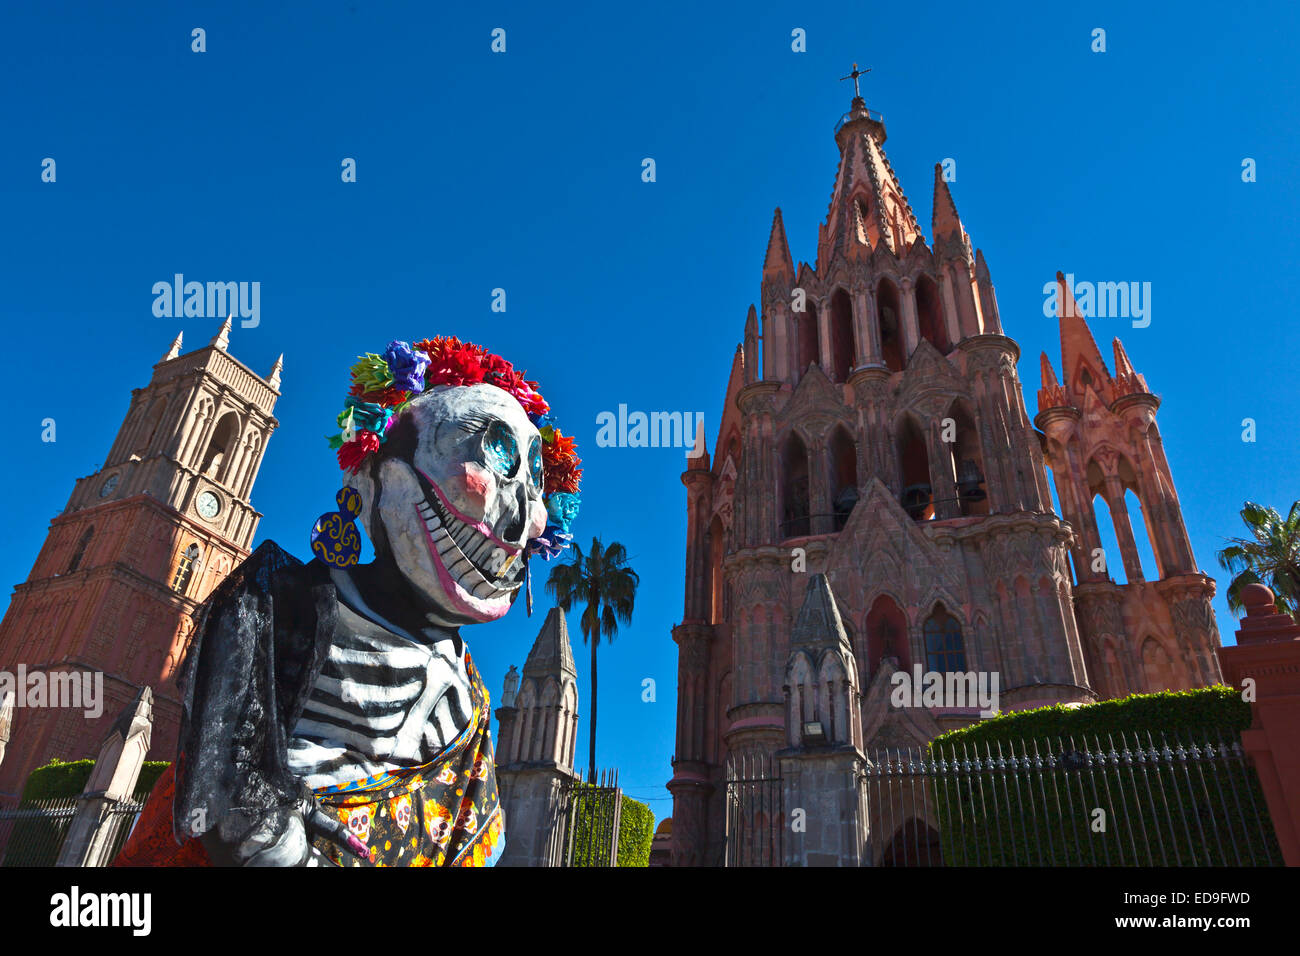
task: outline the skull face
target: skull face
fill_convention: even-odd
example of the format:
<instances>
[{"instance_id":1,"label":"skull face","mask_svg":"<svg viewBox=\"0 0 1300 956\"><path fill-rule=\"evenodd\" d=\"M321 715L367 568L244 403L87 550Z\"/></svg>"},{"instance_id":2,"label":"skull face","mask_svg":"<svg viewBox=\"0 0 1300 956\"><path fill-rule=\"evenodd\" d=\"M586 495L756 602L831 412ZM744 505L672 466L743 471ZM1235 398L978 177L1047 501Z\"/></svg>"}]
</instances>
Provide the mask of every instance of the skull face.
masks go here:
<instances>
[{"instance_id":1,"label":"skull face","mask_svg":"<svg viewBox=\"0 0 1300 956\"><path fill-rule=\"evenodd\" d=\"M352 835L363 843L367 843L370 835L370 810L368 806L352 808L349 814L348 823L348 828Z\"/></svg>"},{"instance_id":2,"label":"skull face","mask_svg":"<svg viewBox=\"0 0 1300 956\"><path fill-rule=\"evenodd\" d=\"M453 827L450 812L439 806L435 812L430 813L426 818L426 829L430 838L437 846L445 848L449 841Z\"/></svg>"},{"instance_id":3,"label":"skull face","mask_svg":"<svg viewBox=\"0 0 1300 956\"><path fill-rule=\"evenodd\" d=\"M394 821L402 834L405 834L409 826L411 814L411 800L409 795L404 795L393 801L392 810Z\"/></svg>"},{"instance_id":4,"label":"skull face","mask_svg":"<svg viewBox=\"0 0 1300 956\"><path fill-rule=\"evenodd\" d=\"M409 454L391 454L354 482L363 499L363 522L377 549L384 540L400 572L427 605L424 610L433 622L451 626L494 620L506 614L524 580L524 550L529 540L543 533L548 515L542 499L543 483L541 437L515 398L493 385L437 386L414 400L406 410L417 437Z\"/></svg>"}]
</instances>

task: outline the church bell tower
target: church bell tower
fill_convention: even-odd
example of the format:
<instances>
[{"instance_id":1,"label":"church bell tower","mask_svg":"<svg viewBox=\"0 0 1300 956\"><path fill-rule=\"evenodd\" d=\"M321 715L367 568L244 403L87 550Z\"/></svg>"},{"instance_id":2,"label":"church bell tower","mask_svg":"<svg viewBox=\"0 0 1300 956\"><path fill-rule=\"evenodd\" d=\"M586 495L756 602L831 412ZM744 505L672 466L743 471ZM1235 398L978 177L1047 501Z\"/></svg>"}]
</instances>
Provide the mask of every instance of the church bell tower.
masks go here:
<instances>
[{"instance_id":1,"label":"church bell tower","mask_svg":"<svg viewBox=\"0 0 1300 956\"><path fill-rule=\"evenodd\" d=\"M230 318L205 347L182 355L180 334L155 367L147 386L133 390L128 412L101 468L76 482L65 509L53 521L27 581L17 585L0 627L0 669L10 672L103 674L103 714L89 720L81 707L18 707L13 710L10 741L0 772L0 794L19 793L29 771L53 758L69 760L90 756L111 722L144 685L154 693L153 753L162 759L172 759L181 709L173 677L191 636L192 615L218 583L247 556L261 515L251 504L251 492L270 437L278 424L272 412L280 394L281 356L264 379L229 354Z\"/></svg>"}]
</instances>

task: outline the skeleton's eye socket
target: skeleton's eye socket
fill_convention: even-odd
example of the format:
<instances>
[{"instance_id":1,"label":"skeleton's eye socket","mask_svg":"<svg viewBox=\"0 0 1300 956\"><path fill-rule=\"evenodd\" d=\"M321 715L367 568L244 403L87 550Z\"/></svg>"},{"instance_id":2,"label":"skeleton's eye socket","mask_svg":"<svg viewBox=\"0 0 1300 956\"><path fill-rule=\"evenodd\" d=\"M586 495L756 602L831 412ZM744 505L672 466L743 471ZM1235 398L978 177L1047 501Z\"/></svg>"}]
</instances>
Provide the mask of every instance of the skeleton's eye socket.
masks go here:
<instances>
[{"instance_id":1,"label":"skeleton's eye socket","mask_svg":"<svg viewBox=\"0 0 1300 956\"><path fill-rule=\"evenodd\" d=\"M484 447L486 462L492 469L507 478L513 478L520 466L520 456L515 439L509 428L498 420L490 425L484 437Z\"/></svg>"},{"instance_id":2,"label":"skeleton's eye socket","mask_svg":"<svg viewBox=\"0 0 1300 956\"><path fill-rule=\"evenodd\" d=\"M543 463L540 437L534 437L530 443L529 452L529 465L531 481L535 488L541 488L543 476Z\"/></svg>"}]
</instances>

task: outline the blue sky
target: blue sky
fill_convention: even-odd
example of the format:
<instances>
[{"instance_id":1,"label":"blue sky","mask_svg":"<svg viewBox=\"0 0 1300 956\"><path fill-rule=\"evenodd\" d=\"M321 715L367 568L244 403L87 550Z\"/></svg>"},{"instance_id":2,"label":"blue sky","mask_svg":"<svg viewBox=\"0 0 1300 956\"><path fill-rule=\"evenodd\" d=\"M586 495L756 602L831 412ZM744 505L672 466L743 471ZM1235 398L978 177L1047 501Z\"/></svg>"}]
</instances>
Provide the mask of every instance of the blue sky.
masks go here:
<instances>
[{"instance_id":1,"label":"blue sky","mask_svg":"<svg viewBox=\"0 0 1300 956\"><path fill-rule=\"evenodd\" d=\"M887 119L887 152L928 237L933 163L956 158L955 203L991 268L1004 327L1022 346L1021 374L1032 415L1043 349L1060 369L1056 322L1042 317L1043 285L1060 268L1082 279L1151 281L1153 322L1143 330L1111 318L1092 323L1105 356L1116 333L1164 403L1158 417L1199 565L1215 574L1214 550L1239 529L1242 499L1288 507L1300 458L1293 407L1290 283L1299 250L1294 6L1084 4L1060 12L1033 5L780 4L494 5L469 13L398 3L101 5L9 2L0 29L0 284L8 389L7 545L0 559L0 583L21 582L76 479L102 463L130 398L180 328L193 349L215 333L217 320L154 318L150 287L180 271L192 279L261 281L261 325L232 333L231 353L262 374L285 353L280 418L252 498L265 517L258 532L305 557L310 523L331 505L339 477L326 444L354 356L397 339L451 333L492 347L535 376L587 461L579 536L623 541L643 579L634 622L600 653L599 765L620 767L625 787L664 816L674 739L676 653L669 628L681 618L685 513L681 450L596 448L596 415L618 409L704 411L711 444L732 356L757 285L774 206L781 205L795 260L812 259L838 158L831 131L852 93L838 80L855 60L872 68L863 95ZM466 635L494 695L509 663L521 664L544 615L515 610L503 621ZM574 635L583 697L577 763L586 765L588 657ZM207 53L190 52L191 28L207 30ZM358 182L340 182L342 158L357 159ZM39 441L43 418L57 420L57 443ZM507 53L489 51L494 27L507 30ZM1220 596L1215 607L1226 639L1235 627ZM43 158L57 160L57 183L40 182ZM1244 157L1258 161L1258 182L1240 181ZM1095 27L1107 30L1107 53L1089 51ZM492 289L507 290L507 312L490 311ZM807 31L807 53L791 52L792 29ZM1257 421L1258 442L1242 443L1242 419ZM644 157L656 159L657 183L641 182ZM643 679L657 681L657 701L642 702Z\"/></svg>"}]
</instances>

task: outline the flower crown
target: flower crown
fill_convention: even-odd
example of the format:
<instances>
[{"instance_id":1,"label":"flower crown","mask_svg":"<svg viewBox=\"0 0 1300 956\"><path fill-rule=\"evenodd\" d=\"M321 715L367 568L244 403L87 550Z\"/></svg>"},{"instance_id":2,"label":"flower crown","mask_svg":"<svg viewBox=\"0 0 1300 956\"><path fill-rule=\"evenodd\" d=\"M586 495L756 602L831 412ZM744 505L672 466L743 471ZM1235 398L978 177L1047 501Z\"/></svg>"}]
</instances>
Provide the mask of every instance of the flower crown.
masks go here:
<instances>
[{"instance_id":1,"label":"flower crown","mask_svg":"<svg viewBox=\"0 0 1300 956\"><path fill-rule=\"evenodd\" d=\"M542 535L529 542L529 552L543 554L547 560L559 554L573 538L569 528L579 509L580 461L574 450L573 437L563 437L549 414L549 406L533 382L525 380L511 363L480 346L443 335L411 344L404 341L392 341L383 355L364 353L351 370L351 386L342 412L336 417L342 432L329 438L330 446L336 449L340 467L354 476L387 439L390 430L414 397L438 385L491 384L514 396L541 434L544 477L543 497L549 519Z\"/></svg>"}]
</instances>

